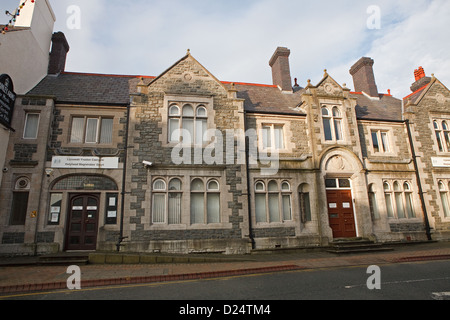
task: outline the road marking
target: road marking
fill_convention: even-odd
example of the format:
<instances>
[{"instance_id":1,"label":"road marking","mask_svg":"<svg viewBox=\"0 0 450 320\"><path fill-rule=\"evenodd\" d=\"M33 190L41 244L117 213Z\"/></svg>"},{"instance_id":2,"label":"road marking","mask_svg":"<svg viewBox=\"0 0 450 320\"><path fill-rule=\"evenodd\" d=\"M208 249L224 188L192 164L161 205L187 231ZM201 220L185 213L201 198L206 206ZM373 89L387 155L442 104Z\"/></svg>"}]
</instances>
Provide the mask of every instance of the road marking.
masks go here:
<instances>
[{"instance_id":1,"label":"road marking","mask_svg":"<svg viewBox=\"0 0 450 320\"><path fill-rule=\"evenodd\" d=\"M397 281L385 282L380 283L383 285L396 284L409 283L422 282L431 281L446 280L450 280L450 277L446 277L442 278L434 278L426 279L406 280ZM343 288L350 289L360 287L367 287L367 284L360 284L356 285L352 285L346 286Z\"/></svg>"},{"instance_id":2,"label":"road marking","mask_svg":"<svg viewBox=\"0 0 450 320\"><path fill-rule=\"evenodd\" d=\"M431 295L434 300L450 300L450 292L434 292L436 293L432 293Z\"/></svg>"}]
</instances>

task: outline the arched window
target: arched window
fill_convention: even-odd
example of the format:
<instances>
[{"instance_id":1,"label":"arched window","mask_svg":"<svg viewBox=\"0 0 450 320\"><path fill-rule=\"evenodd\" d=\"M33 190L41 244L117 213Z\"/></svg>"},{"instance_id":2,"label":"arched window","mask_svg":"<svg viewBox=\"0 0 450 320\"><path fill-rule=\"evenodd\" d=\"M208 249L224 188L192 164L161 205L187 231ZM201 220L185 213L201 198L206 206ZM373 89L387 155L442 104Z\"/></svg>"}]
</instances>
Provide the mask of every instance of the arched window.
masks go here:
<instances>
[{"instance_id":1,"label":"arched window","mask_svg":"<svg viewBox=\"0 0 450 320\"><path fill-rule=\"evenodd\" d=\"M217 180L213 179L208 181L207 184L200 178L196 178L191 183L191 224L201 224L220 223L220 186Z\"/></svg>"},{"instance_id":2,"label":"arched window","mask_svg":"<svg viewBox=\"0 0 450 320\"><path fill-rule=\"evenodd\" d=\"M378 210L376 198L376 194L374 189L374 185L370 183L369 188L369 203L372 219L375 220L379 219L380 217Z\"/></svg>"},{"instance_id":3,"label":"arched window","mask_svg":"<svg viewBox=\"0 0 450 320\"><path fill-rule=\"evenodd\" d=\"M169 184L168 195L168 224L181 224L182 200L182 183L180 179L176 178L170 180Z\"/></svg>"},{"instance_id":4,"label":"arched window","mask_svg":"<svg viewBox=\"0 0 450 320\"><path fill-rule=\"evenodd\" d=\"M169 142L180 142L183 137L183 143L190 144L194 143L200 145L206 142L207 120L207 110L204 105L200 105L195 108L192 104L185 104L180 108L178 104L174 104L169 107L169 113L168 138Z\"/></svg>"},{"instance_id":5,"label":"arched window","mask_svg":"<svg viewBox=\"0 0 450 320\"><path fill-rule=\"evenodd\" d=\"M166 222L165 218L166 214L166 201L167 197L166 188L166 183L163 179L158 179L153 182L152 213L152 222L157 224Z\"/></svg>"},{"instance_id":6,"label":"arched window","mask_svg":"<svg viewBox=\"0 0 450 320\"><path fill-rule=\"evenodd\" d=\"M449 200L448 184L444 183L443 181L439 181L438 185L439 187L440 196L444 214L444 217L450 217L450 213Z\"/></svg>"},{"instance_id":7,"label":"arched window","mask_svg":"<svg viewBox=\"0 0 450 320\"><path fill-rule=\"evenodd\" d=\"M404 193L406 209L407 214L408 218L414 218L415 216L414 206L412 196L412 190L410 185L408 182L404 182L403 189L404 189Z\"/></svg>"},{"instance_id":8,"label":"arched window","mask_svg":"<svg viewBox=\"0 0 450 320\"><path fill-rule=\"evenodd\" d=\"M168 188L165 180L160 178L153 181L152 198L152 223L157 224L181 224L181 215L182 209L181 205L182 193L182 183L180 179L174 178L169 181Z\"/></svg>"},{"instance_id":9,"label":"arched window","mask_svg":"<svg viewBox=\"0 0 450 320\"><path fill-rule=\"evenodd\" d=\"M322 115L323 126L325 141L343 141L342 121L342 117L341 112L337 106L333 107L331 112L327 107L323 106L321 111Z\"/></svg>"},{"instance_id":10,"label":"arched window","mask_svg":"<svg viewBox=\"0 0 450 320\"><path fill-rule=\"evenodd\" d=\"M255 204L256 222L279 222L292 220L291 199L291 192L290 185L287 181L281 182L281 187L280 189L279 184L276 180L272 180L267 183L267 191L265 187L266 183L262 181L257 181L255 184Z\"/></svg>"},{"instance_id":11,"label":"arched window","mask_svg":"<svg viewBox=\"0 0 450 320\"><path fill-rule=\"evenodd\" d=\"M310 189L308 184L303 184L299 186L299 195L300 215L302 223L304 223L312 220L311 216L310 195Z\"/></svg>"},{"instance_id":12,"label":"arched window","mask_svg":"<svg viewBox=\"0 0 450 320\"><path fill-rule=\"evenodd\" d=\"M383 186L385 194L385 199L386 205L387 215L389 218L393 218L394 217L392 193L390 185L388 182L384 182Z\"/></svg>"}]
</instances>

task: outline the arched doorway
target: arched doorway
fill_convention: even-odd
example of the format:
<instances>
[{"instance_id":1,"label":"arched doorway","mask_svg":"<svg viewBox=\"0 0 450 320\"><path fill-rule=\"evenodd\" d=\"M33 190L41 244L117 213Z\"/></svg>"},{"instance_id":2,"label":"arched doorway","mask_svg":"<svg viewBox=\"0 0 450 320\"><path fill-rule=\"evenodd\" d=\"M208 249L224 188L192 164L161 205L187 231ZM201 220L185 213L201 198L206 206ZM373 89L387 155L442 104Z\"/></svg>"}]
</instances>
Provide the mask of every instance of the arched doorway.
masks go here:
<instances>
[{"instance_id":1,"label":"arched doorway","mask_svg":"<svg viewBox=\"0 0 450 320\"><path fill-rule=\"evenodd\" d=\"M352 238L358 236L359 232L358 225L359 220L355 204L355 199L360 196L361 190L364 186L364 176L362 173L362 164L355 154L344 148L332 148L322 156L321 168L322 176L325 189L326 201L326 212L333 239L340 238Z\"/></svg>"},{"instance_id":2,"label":"arched doorway","mask_svg":"<svg viewBox=\"0 0 450 320\"><path fill-rule=\"evenodd\" d=\"M118 187L116 182L112 179L106 176L100 175L69 175L56 180L52 187L51 192L53 196L59 195L59 199L65 199L64 201L67 205L65 224L64 245L64 250L78 250L87 251L96 250L98 233L100 224L111 222L110 219L116 219L117 215L117 195ZM108 211L108 216L100 214L106 210ZM105 221L99 220L100 216L104 216ZM54 219L59 222L59 217Z\"/></svg>"}]
</instances>

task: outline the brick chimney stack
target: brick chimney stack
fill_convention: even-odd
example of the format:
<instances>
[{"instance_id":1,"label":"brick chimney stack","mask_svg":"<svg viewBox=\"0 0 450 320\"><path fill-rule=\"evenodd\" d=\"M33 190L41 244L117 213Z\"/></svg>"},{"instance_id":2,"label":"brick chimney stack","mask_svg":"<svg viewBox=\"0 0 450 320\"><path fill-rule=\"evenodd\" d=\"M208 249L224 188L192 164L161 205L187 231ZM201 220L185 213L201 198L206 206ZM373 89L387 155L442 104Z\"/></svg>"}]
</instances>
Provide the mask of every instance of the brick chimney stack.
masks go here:
<instances>
[{"instance_id":1,"label":"brick chimney stack","mask_svg":"<svg viewBox=\"0 0 450 320\"><path fill-rule=\"evenodd\" d=\"M271 66L272 70L273 84L279 86L282 91L293 92L289 61L290 51L288 48L282 47L278 47L270 60L269 65Z\"/></svg>"},{"instance_id":2,"label":"brick chimney stack","mask_svg":"<svg viewBox=\"0 0 450 320\"><path fill-rule=\"evenodd\" d=\"M359 60L351 67L350 72L353 78L355 90L357 92L364 92L372 97L379 97L377 86L375 80L373 69L374 60L368 57L363 57Z\"/></svg>"},{"instance_id":3,"label":"brick chimney stack","mask_svg":"<svg viewBox=\"0 0 450 320\"><path fill-rule=\"evenodd\" d=\"M64 33L58 32L53 34L52 39L52 48L50 54L49 66L48 70L48 74L58 74L64 71L66 62L67 53L69 52L70 48Z\"/></svg>"},{"instance_id":4,"label":"brick chimney stack","mask_svg":"<svg viewBox=\"0 0 450 320\"><path fill-rule=\"evenodd\" d=\"M426 77L425 71L424 71L423 67L420 67L414 71L415 82L414 82L410 88L412 92L414 92L431 82L431 77Z\"/></svg>"}]
</instances>

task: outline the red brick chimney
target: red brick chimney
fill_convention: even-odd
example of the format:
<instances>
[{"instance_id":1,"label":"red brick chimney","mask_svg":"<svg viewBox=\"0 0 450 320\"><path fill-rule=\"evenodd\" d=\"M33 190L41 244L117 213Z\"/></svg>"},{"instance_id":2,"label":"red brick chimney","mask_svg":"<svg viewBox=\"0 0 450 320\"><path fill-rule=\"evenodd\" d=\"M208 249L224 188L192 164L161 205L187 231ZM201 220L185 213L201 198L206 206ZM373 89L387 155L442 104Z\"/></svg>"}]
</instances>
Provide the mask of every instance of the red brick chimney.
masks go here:
<instances>
[{"instance_id":1,"label":"red brick chimney","mask_svg":"<svg viewBox=\"0 0 450 320\"><path fill-rule=\"evenodd\" d=\"M414 92L428 84L431 80L431 77L426 77L425 71L424 71L423 67L420 67L414 71L415 82L414 82L410 88L412 92Z\"/></svg>"},{"instance_id":2,"label":"red brick chimney","mask_svg":"<svg viewBox=\"0 0 450 320\"><path fill-rule=\"evenodd\" d=\"M293 92L292 86L292 82L291 78L289 61L290 51L288 48L282 47L278 47L270 60L269 65L271 66L272 70L273 84L279 86L282 91Z\"/></svg>"},{"instance_id":3,"label":"red brick chimney","mask_svg":"<svg viewBox=\"0 0 450 320\"><path fill-rule=\"evenodd\" d=\"M51 50L48 70L48 74L58 74L64 71L66 62L67 53L69 52L70 48L64 33L58 32L53 34L52 39L52 46Z\"/></svg>"},{"instance_id":4,"label":"red brick chimney","mask_svg":"<svg viewBox=\"0 0 450 320\"><path fill-rule=\"evenodd\" d=\"M355 90L357 92L364 92L372 97L379 97L378 92L377 86L375 80L373 69L374 60L368 57L363 57L359 60L351 67L350 72L353 78Z\"/></svg>"}]
</instances>

